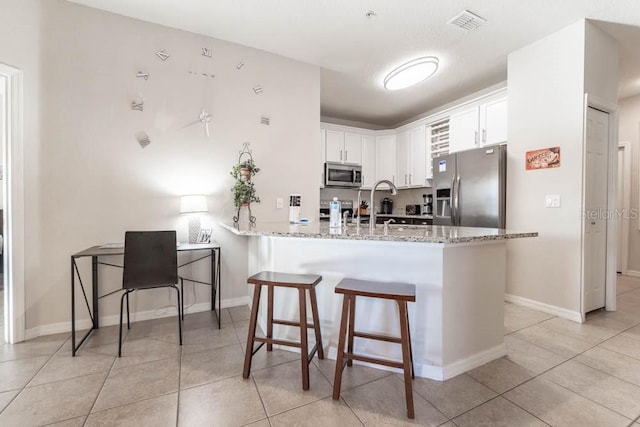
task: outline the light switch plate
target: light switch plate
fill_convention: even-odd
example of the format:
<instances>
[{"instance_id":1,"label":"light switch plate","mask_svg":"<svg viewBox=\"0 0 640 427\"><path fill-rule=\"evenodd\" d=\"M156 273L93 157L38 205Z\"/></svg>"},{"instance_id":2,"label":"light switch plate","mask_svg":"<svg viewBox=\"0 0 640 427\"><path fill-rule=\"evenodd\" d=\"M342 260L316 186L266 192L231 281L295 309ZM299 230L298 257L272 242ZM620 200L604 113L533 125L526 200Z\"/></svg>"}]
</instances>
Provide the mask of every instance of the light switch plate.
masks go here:
<instances>
[{"instance_id":1,"label":"light switch plate","mask_svg":"<svg viewBox=\"0 0 640 427\"><path fill-rule=\"evenodd\" d=\"M560 195L546 195L545 202L545 207L559 208L560 206Z\"/></svg>"},{"instance_id":2,"label":"light switch plate","mask_svg":"<svg viewBox=\"0 0 640 427\"><path fill-rule=\"evenodd\" d=\"M278 209L282 209L283 207L283 198L276 198L276 208Z\"/></svg>"}]
</instances>

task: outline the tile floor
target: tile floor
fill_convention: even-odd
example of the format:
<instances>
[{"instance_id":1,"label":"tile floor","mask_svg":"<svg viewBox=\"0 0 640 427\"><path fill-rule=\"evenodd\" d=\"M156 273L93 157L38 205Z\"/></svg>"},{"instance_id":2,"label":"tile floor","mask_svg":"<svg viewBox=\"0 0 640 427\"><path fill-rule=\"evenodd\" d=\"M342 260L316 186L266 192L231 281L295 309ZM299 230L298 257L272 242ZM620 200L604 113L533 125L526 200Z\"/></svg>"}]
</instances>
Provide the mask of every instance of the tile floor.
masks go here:
<instances>
[{"instance_id":1,"label":"tile floor","mask_svg":"<svg viewBox=\"0 0 640 427\"><path fill-rule=\"evenodd\" d=\"M414 385L416 417L412 422L406 418L402 377L385 371L358 366L345 370L341 400L335 403L331 398L334 362L314 360L311 370L311 391L301 391L298 355L285 351L259 352L254 359L252 378L244 381L241 374L249 311L245 306L223 310L223 329L213 328L213 316L207 312L186 316L183 348L178 347L175 318L135 323L127 336L121 359L115 357L117 350L117 327L107 327L95 332L76 357L71 359L69 334L42 337L21 344L0 346L0 426L54 425L59 426L96 426L105 425L170 426L361 426L398 425L447 426L640 426L640 279L619 276L619 312L596 312L582 325L511 304L505 304L505 338L509 355L445 382L416 378Z\"/></svg>"}]
</instances>

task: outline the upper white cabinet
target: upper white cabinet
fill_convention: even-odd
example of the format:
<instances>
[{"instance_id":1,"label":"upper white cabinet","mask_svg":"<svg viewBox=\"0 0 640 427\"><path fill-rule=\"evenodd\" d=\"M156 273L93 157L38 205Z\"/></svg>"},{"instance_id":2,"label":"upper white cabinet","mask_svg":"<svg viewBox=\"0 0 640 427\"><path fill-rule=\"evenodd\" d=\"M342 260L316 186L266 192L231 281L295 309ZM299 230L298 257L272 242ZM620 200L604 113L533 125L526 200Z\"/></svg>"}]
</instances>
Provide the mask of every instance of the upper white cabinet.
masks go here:
<instances>
[{"instance_id":1,"label":"upper white cabinet","mask_svg":"<svg viewBox=\"0 0 640 427\"><path fill-rule=\"evenodd\" d=\"M326 162L332 162L361 164L362 158L362 135L359 133L326 129Z\"/></svg>"},{"instance_id":2,"label":"upper white cabinet","mask_svg":"<svg viewBox=\"0 0 640 427\"><path fill-rule=\"evenodd\" d=\"M481 101L475 105L463 108L452 113L450 117L450 129L449 152L455 152L482 146L507 142L507 100L505 96Z\"/></svg>"},{"instance_id":3,"label":"upper white cabinet","mask_svg":"<svg viewBox=\"0 0 640 427\"><path fill-rule=\"evenodd\" d=\"M376 179L376 138L372 135L362 135L362 188L367 189L371 189L375 183Z\"/></svg>"},{"instance_id":4,"label":"upper white cabinet","mask_svg":"<svg viewBox=\"0 0 640 427\"><path fill-rule=\"evenodd\" d=\"M427 148L426 129L423 124L414 128L401 132L397 136L397 185L402 188L413 187L421 187L427 185L427 164L430 159L427 159Z\"/></svg>"},{"instance_id":5,"label":"upper white cabinet","mask_svg":"<svg viewBox=\"0 0 640 427\"><path fill-rule=\"evenodd\" d=\"M397 179L396 148L396 135L384 135L382 136L376 136L376 180L387 179L395 184L399 183ZM384 185L379 188L388 188L388 186Z\"/></svg>"}]
</instances>

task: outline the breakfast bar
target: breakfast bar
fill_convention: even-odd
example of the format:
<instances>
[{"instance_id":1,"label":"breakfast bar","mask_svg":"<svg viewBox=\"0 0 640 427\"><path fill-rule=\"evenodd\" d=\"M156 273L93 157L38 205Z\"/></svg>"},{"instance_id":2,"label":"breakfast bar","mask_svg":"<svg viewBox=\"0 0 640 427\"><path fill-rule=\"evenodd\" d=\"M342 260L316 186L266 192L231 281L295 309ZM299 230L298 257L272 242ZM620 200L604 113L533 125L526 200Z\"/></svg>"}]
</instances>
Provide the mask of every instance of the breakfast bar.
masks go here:
<instances>
[{"instance_id":1,"label":"breakfast bar","mask_svg":"<svg viewBox=\"0 0 640 427\"><path fill-rule=\"evenodd\" d=\"M222 223L222 227L237 235L249 237L249 275L265 270L322 275L322 281L317 287L317 302L325 350L330 358L335 358L337 345L342 298L334 293L335 286L345 277L374 281L412 283L416 285L416 303L409 306L409 314L416 376L445 380L506 355L503 337L503 307L506 265L506 243L509 239L535 237L537 233L473 227L427 226L377 227L372 231L367 227L330 228L323 223L293 224L282 222L258 222L255 227L241 228ZM384 332L389 335L399 335L396 306L391 302L362 298L356 314L356 324L359 330ZM393 343L356 340L354 346L358 353L401 360L401 348ZM278 289L275 311L279 318L298 319L297 294ZM296 329L274 325L273 336L285 339L299 339ZM261 313L263 330L265 314Z\"/></svg>"}]
</instances>

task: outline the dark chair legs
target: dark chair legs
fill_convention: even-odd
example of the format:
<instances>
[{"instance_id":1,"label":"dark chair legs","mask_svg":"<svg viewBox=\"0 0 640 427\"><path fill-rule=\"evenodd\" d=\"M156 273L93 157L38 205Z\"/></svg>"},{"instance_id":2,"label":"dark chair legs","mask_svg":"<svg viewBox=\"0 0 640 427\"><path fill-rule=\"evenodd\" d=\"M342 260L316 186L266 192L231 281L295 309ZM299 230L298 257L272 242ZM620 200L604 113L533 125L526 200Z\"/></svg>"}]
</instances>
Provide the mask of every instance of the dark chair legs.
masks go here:
<instances>
[{"instance_id":1,"label":"dark chair legs","mask_svg":"<svg viewBox=\"0 0 640 427\"><path fill-rule=\"evenodd\" d=\"M126 295L126 299L127 317L127 329L130 329L130 313L129 296L129 292L127 292Z\"/></svg>"},{"instance_id":2,"label":"dark chair legs","mask_svg":"<svg viewBox=\"0 0 640 427\"><path fill-rule=\"evenodd\" d=\"M181 276L180 278L180 294L182 297L182 304L179 304L178 306L179 316L181 316L182 320L184 320L184 291L183 286L184 280Z\"/></svg>"},{"instance_id":3,"label":"dark chair legs","mask_svg":"<svg viewBox=\"0 0 640 427\"><path fill-rule=\"evenodd\" d=\"M182 320L184 317L183 309L181 314L181 293L177 286L173 285L174 286L170 286L175 289L177 294L177 302L178 314L177 319L178 317L179 333L179 342L181 346L182 344L182 327L181 329ZM183 298L182 301L183 303Z\"/></svg>"}]
</instances>

